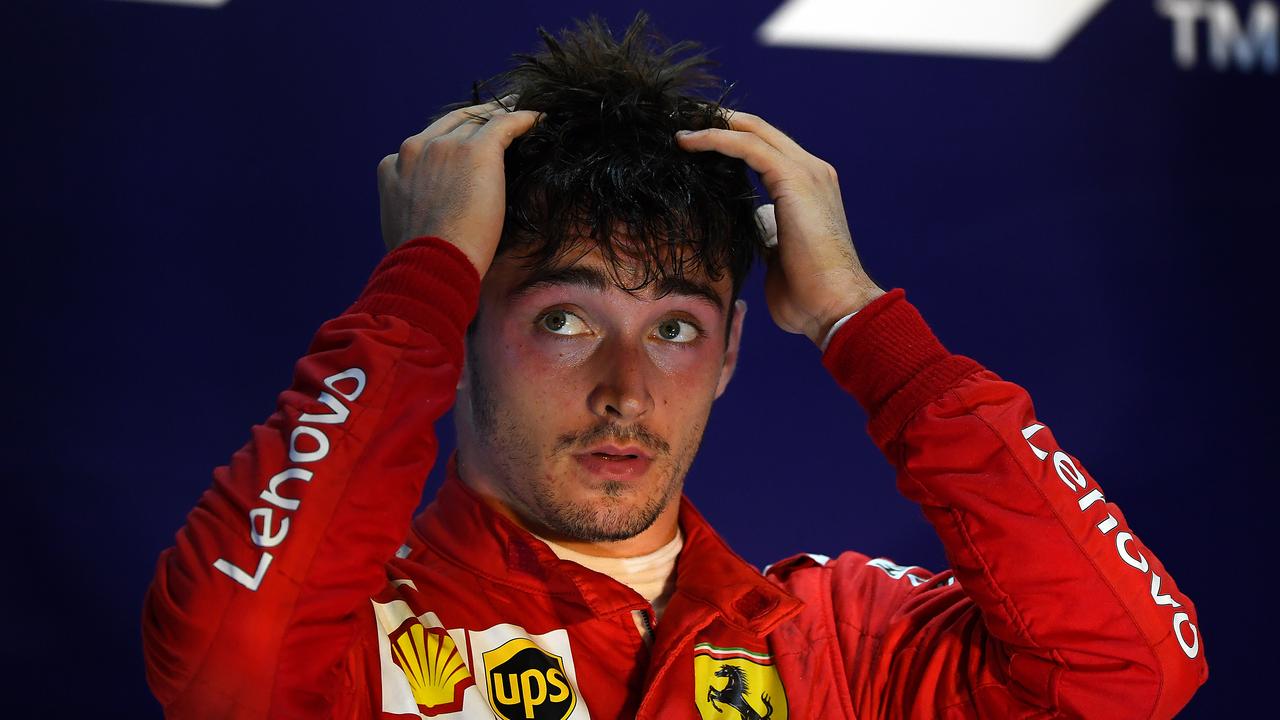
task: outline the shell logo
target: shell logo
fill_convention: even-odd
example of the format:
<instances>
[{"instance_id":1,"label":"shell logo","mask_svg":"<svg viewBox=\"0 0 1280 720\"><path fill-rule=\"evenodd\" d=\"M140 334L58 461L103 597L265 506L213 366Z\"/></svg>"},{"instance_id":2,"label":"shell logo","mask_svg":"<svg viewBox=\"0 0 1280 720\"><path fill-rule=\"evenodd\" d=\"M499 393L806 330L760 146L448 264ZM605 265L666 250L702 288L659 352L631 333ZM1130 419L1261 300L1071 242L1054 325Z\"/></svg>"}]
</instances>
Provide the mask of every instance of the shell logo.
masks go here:
<instances>
[{"instance_id":1,"label":"shell logo","mask_svg":"<svg viewBox=\"0 0 1280 720\"><path fill-rule=\"evenodd\" d=\"M389 636L392 660L404 672L420 712L427 716L460 711L462 706L463 692L475 682L452 638L442 628L425 628L417 618L409 618L396 632Z\"/></svg>"}]
</instances>

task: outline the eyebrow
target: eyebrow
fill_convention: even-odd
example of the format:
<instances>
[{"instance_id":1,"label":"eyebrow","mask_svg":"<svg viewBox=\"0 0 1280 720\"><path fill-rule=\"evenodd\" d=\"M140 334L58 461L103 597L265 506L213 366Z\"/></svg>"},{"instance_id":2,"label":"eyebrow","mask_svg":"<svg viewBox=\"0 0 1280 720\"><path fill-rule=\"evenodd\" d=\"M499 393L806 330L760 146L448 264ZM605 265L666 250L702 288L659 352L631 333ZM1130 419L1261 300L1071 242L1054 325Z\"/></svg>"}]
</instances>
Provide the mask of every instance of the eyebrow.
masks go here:
<instances>
[{"instance_id":1,"label":"eyebrow","mask_svg":"<svg viewBox=\"0 0 1280 720\"><path fill-rule=\"evenodd\" d=\"M575 286L603 293L613 282L602 270L590 267L570 266L536 272L517 285L508 295L508 300L515 300L539 290L551 287ZM725 310L720 297L711 286L705 283L680 277L665 276L655 281L658 298L671 294L690 298L707 304L723 314Z\"/></svg>"},{"instance_id":2,"label":"eyebrow","mask_svg":"<svg viewBox=\"0 0 1280 720\"><path fill-rule=\"evenodd\" d=\"M725 310L720 297L711 286L705 283L678 277L667 276L657 281L657 290L660 297L671 294L687 297L691 299L700 300L706 303L722 314Z\"/></svg>"}]
</instances>

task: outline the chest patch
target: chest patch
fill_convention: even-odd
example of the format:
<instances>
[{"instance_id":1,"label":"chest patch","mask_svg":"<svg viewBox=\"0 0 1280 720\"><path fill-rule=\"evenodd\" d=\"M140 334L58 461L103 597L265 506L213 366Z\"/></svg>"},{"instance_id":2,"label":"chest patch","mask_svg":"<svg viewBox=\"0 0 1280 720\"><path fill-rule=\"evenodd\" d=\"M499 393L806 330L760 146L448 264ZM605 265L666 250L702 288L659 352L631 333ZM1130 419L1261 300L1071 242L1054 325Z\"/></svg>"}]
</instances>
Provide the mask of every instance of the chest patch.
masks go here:
<instances>
[{"instance_id":1,"label":"chest patch","mask_svg":"<svg viewBox=\"0 0 1280 720\"><path fill-rule=\"evenodd\" d=\"M467 660L465 630L446 630L434 612L416 615L402 599L387 603L372 602L377 623L380 663L382 708L384 712L413 717L443 720L459 720L489 716Z\"/></svg>"},{"instance_id":2,"label":"chest patch","mask_svg":"<svg viewBox=\"0 0 1280 720\"><path fill-rule=\"evenodd\" d=\"M405 600L394 599L389 602L372 601L376 621L380 661L382 712L431 720L590 720L590 713L579 692L575 665L567 631L563 628L535 635L514 624L498 624L483 630L447 629L435 612L416 613Z\"/></svg>"},{"instance_id":3,"label":"chest patch","mask_svg":"<svg viewBox=\"0 0 1280 720\"><path fill-rule=\"evenodd\" d=\"M519 626L503 624L481 631L468 631L468 639L477 669L483 668L483 679L478 679L478 685L495 717L510 720L588 720L591 716L579 695L576 669L567 631L562 628L541 634L529 633Z\"/></svg>"},{"instance_id":4,"label":"chest patch","mask_svg":"<svg viewBox=\"0 0 1280 720\"><path fill-rule=\"evenodd\" d=\"M499 716L508 720L564 720L570 716L576 704L576 694L568 683L563 658L542 649L527 638L515 638L483 654L484 662L487 672L488 696L493 709Z\"/></svg>"},{"instance_id":5,"label":"chest patch","mask_svg":"<svg viewBox=\"0 0 1280 720\"><path fill-rule=\"evenodd\" d=\"M788 720L788 709L785 691L771 656L738 648L723 648L700 642L694 649L694 673L695 703L703 720Z\"/></svg>"},{"instance_id":6,"label":"chest patch","mask_svg":"<svg viewBox=\"0 0 1280 720\"><path fill-rule=\"evenodd\" d=\"M400 668L406 677L419 712L428 717L461 711L463 693L474 681L453 639L440 627L426 628L417 617L408 620L389 637L392 661Z\"/></svg>"}]
</instances>

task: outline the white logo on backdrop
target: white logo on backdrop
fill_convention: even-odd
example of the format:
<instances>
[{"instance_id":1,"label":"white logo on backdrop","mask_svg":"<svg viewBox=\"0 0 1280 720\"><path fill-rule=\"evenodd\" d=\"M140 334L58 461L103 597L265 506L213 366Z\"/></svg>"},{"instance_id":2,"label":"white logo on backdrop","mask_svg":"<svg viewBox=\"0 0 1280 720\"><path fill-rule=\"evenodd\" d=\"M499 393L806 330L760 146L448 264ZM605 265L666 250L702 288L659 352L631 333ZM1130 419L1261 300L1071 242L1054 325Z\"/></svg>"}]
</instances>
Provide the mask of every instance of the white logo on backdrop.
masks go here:
<instances>
[{"instance_id":1,"label":"white logo on backdrop","mask_svg":"<svg viewBox=\"0 0 1280 720\"><path fill-rule=\"evenodd\" d=\"M758 36L764 44L931 54L958 55L1021 60L1050 60L1108 0L789 0L762 24Z\"/></svg>"},{"instance_id":2,"label":"white logo on backdrop","mask_svg":"<svg viewBox=\"0 0 1280 720\"><path fill-rule=\"evenodd\" d=\"M230 0L120 0L118 1L141 2L153 4L163 4L183 6L215 8L225 5Z\"/></svg>"},{"instance_id":3,"label":"white logo on backdrop","mask_svg":"<svg viewBox=\"0 0 1280 720\"><path fill-rule=\"evenodd\" d=\"M1280 71L1280 10L1274 2L1255 0L1244 15L1234 4L1225 0L1157 0L1157 12L1171 22L1174 60L1184 69L1193 69L1200 61L1200 24L1204 26L1204 44L1211 66L1218 71L1233 69L1248 72L1256 69L1273 74Z\"/></svg>"}]
</instances>

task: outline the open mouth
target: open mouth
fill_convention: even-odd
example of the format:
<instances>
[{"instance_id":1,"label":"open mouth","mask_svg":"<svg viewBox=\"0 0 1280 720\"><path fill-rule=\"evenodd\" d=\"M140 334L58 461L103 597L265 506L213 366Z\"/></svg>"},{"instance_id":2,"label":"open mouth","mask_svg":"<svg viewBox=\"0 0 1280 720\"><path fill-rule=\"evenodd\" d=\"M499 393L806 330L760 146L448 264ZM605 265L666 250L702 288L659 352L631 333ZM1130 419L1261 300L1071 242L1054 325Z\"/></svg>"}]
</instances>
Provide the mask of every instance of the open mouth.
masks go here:
<instances>
[{"instance_id":1,"label":"open mouth","mask_svg":"<svg viewBox=\"0 0 1280 720\"><path fill-rule=\"evenodd\" d=\"M639 456L635 454L612 454L600 452L594 452L590 454L592 455L607 460L626 460L639 458Z\"/></svg>"},{"instance_id":2,"label":"open mouth","mask_svg":"<svg viewBox=\"0 0 1280 720\"><path fill-rule=\"evenodd\" d=\"M598 448L574 456L580 465L594 475L617 479L642 477L646 473L653 463L652 459L640 448L612 446L598 446Z\"/></svg>"}]
</instances>

